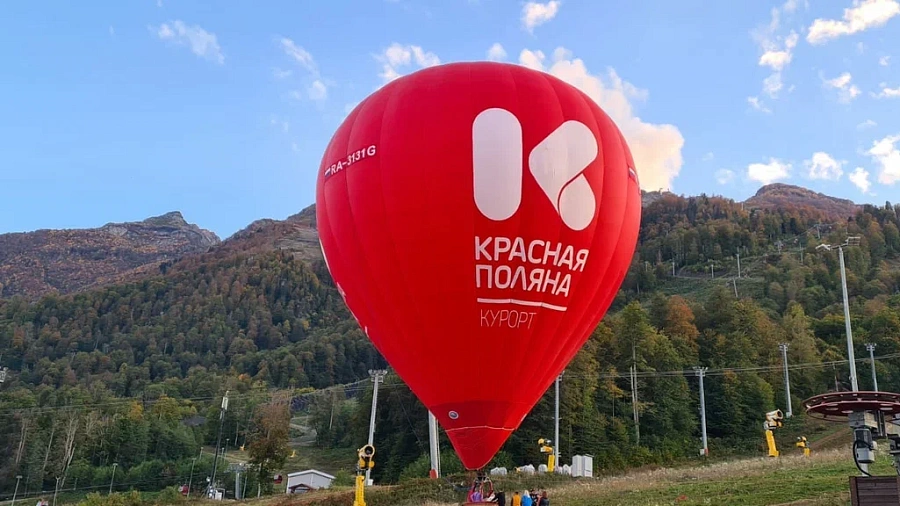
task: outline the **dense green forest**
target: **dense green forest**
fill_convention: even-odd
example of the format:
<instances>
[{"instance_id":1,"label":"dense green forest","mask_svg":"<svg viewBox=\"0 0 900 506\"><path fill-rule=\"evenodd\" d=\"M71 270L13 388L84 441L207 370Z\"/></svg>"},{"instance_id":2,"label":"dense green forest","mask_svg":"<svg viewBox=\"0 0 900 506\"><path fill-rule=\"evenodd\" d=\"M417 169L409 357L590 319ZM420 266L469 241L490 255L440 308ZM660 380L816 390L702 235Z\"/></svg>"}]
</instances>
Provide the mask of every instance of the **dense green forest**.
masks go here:
<instances>
[{"instance_id":1,"label":"dense green forest","mask_svg":"<svg viewBox=\"0 0 900 506\"><path fill-rule=\"evenodd\" d=\"M205 479L213 462L210 454L195 461L201 446L215 444L220 399L227 389L231 400L222 431L234 446L247 444L257 463L257 477L273 473L286 454L288 406L310 412L318 435L315 444L300 451L358 447L365 439L369 415L370 387L348 400L345 390L322 388L364 380L369 369L386 365L347 313L321 261L308 265L285 251L209 258L191 257L165 266L157 277L66 297L49 296L32 304L16 298L0 302L0 363L10 371L0 390L0 498L11 495L20 475L20 492L64 488L107 488L115 468L117 487L151 489ZM837 252L816 251L818 243L841 243L848 235L861 236L860 245L844 251L857 356L865 357L864 342L877 344L879 387L900 391L900 236L897 206L866 207L854 216L834 220L812 209L747 210L727 199L705 196L686 198L667 195L644 209L641 234L633 265L612 309L564 375L561 388L561 449L565 458L581 451L595 455L595 466L610 470L695 456L699 448L698 387L692 366L707 366L706 396L711 453L758 452L763 412L784 405L779 344L787 341L795 407L805 397L837 388L848 379ZM390 376L379 399L376 480L390 481L427 472L427 423L424 408L398 379ZM552 388L504 447L492 465L538 464L537 438L552 437ZM628 370L634 364L638 372L639 437L633 419ZM445 471L458 467L445 440ZM869 385L866 366L859 366L861 386Z\"/></svg>"}]
</instances>

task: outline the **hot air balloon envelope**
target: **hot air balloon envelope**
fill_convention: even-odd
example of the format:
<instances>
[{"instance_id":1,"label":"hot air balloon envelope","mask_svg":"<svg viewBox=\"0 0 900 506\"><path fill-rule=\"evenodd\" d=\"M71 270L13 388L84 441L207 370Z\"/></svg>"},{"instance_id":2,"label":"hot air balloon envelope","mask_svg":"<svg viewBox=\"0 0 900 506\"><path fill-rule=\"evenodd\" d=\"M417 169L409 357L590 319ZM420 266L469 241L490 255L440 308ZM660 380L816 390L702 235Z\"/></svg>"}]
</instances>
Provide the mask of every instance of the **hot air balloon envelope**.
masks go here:
<instances>
[{"instance_id":1,"label":"hot air balloon envelope","mask_svg":"<svg viewBox=\"0 0 900 506\"><path fill-rule=\"evenodd\" d=\"M381 354L440 422L468 470L485 466L581 347L606 312L629 267L637 239L641 209L640 192L633 159L620 131L598 105L576 88L547 74L510 64L481 62L449 64L425 69L390 82L360 103L339 127L324 154L317 181L317 227L328 268L349 309Z\"/></svg>"}]
</instances>

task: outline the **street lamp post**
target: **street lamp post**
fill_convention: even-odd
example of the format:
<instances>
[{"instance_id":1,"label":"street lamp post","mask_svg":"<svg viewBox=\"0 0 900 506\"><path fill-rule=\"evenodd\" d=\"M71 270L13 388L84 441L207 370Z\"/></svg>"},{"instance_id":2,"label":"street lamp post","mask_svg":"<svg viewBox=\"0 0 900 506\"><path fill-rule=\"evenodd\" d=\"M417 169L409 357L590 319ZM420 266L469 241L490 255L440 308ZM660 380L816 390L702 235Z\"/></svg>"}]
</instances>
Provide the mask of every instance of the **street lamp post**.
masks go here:
<instances>
[{"instance_id":1,"label":"street lamp post","mask_svg":"<svg viewBox=\"0 0 900 506\"><path fill-rule=\"evenodd\" d=\"M841 244L834 245L826 244L822 244L816 247L817 250L821 250L830 251L834 249L838 249L843 297L843 303L846 333L851 385L852 391L859 391L858 386L852 332L850 318L848 293L846 279L846 274L843 250L845 247L856 246L860 245L860 236L850 236Z\"/></svg>"}]
</instances>

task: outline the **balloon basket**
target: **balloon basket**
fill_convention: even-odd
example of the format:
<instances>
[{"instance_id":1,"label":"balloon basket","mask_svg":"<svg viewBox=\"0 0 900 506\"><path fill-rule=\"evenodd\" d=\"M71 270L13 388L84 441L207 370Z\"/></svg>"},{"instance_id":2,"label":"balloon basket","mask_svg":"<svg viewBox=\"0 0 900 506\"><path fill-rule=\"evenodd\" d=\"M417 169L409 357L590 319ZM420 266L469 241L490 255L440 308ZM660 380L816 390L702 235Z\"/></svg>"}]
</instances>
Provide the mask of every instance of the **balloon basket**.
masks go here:
<instances>
[{"instance_id":1,"label":"balloon basket","mask_svg":"<svg viewBox=\"0 0 900 506\"><path fill-rule=\"evenodd\" d=\"M466 501L462 503L465 506L470 506L494 504L497 503L487 499L494 497L494 488L492 480L487 476L485 475L483 470L478 470L476 477L472 485L468 490L468 495ZM477 491L479 494L479 500L475 501L472 500L472 494Z\"/></svg>"}]
</instances>

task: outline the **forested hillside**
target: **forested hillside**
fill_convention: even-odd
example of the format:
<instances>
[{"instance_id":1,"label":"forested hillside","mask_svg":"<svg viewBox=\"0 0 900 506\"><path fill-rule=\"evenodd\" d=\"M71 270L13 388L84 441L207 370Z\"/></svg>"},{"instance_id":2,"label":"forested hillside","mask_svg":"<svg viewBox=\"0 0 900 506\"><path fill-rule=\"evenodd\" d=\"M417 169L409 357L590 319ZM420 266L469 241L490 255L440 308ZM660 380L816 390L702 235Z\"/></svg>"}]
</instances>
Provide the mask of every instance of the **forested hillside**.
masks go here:
<instances>
[{"instance_id":1,"label":"forested hillside","mask_svg":"<svg viewBox=\"0 0 900 506\"><path fill-rule=\"evenodd\" d=\"M386 366L345 309L321 261L257 247L249 251L236 248L165 264L155 277L65 297L51 296L32 303L18 297L0 301L0 363L10 369L0 391L0 496L11 495L19 474L26 490L53 490L58 476L68 488L107 487L116 462L119 485L152 488L184 482L201 445L215 443L220 397L228 389L232 400L222 436L249 446L258 461L283 461L286 448L263 436L274 422L286 425L287 398L303 395L302 409L311 411L317 434L315 446L298 448L303 452L356 447L366 438L370 388L358 399L347 399L345 390L322 388L364 379L369 368ZM711 452L758 452L763 412L784 406L779 343L788 342L795 412L804 397L841 387L848 379L837 253L815 250L818 243L840 243L849 235L861 236L860 246L845 250L857 358L866 356L864 342L877 344L879 387L900 391L900 236L897 206L867 207L844 219L804 205L758 210L718 197L684 198L665 193L644 209L641 237L633 265L614 306L562 378L561 447L565 459L577 452L592 453L598 466L607 470L696 456L699 445L696 366L707 366L706 395ZM379 399L376 479L389 481L426 472L427 428L425 410L396 378L390 377ZM552 437L552 388L505 446L495 463L538 463L537 437ZM633 419L628 371L633 364L638 370L639 441ZM196 463L195 489L208 473L211 457ZM501 361L485 370L485 381L505 371ZM860 384L870 385L867 366L860 365ZM445 470L453 469L451 451L445 451Z\"/></svg>"}]
</instances>

